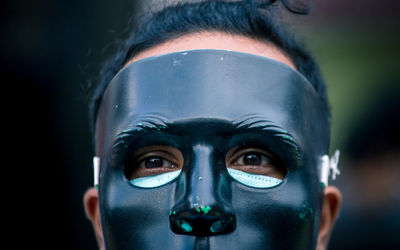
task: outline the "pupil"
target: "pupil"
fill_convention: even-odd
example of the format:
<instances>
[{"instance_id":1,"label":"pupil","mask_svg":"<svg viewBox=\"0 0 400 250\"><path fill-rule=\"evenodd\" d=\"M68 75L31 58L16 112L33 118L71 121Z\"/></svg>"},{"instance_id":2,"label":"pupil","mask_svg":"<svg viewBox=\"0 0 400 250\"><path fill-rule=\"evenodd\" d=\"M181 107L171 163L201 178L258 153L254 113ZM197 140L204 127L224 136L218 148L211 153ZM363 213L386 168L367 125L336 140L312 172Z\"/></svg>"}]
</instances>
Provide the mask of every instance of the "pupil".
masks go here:
<instances>
[{"instance_id":1,"label":"pupil","mask_svg":"<svg viewBox=\"0 0 400 250\"><path fill-rule=\"evenodd\" d=\"M247 165L260 165L261 163L261 156L259 154L255 154L251 153L253 154L246 154L244 157L244 164Z\"/></svg>"},{"instance_id":2,"label":"pupil","mask_svg":"<svg viewBox=\"0 0 400 250\"><path fill-rule=\"evenodd\" d=\"M163 164L163 160L160 158L155 157L153 158L146 159L145 164L146 168L157 168L162 167Z\"/></svg>"}]
</instances>

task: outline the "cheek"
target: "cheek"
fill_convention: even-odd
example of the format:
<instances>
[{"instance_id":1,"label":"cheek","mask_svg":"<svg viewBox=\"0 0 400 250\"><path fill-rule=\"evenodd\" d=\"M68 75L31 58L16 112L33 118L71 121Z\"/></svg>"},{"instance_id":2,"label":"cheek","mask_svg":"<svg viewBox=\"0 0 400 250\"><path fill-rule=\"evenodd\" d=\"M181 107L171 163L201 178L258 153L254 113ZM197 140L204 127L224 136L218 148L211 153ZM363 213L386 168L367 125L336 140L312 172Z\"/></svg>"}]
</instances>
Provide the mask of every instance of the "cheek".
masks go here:
<instances>
[{"instance_id":1,"label":"cheek","mask_svg":"<svg viewBox=\"0 0 400 250\"><path fill-rule=\"evenodd\" d=\"M122 171L117 171L113 170L105 174L101 181L99 186L100 198L100 211L102 228L106 247L110 249L130 249L141 242L143 249L146 249L146 244L154 242L154 235L170 235L169 222L168 218L170 209L172 206L171 195L174 189L173 184L167 184L159 188L145 189L135 187L126 180ZM155 246L147 246L150 248Z\"/></svg>"},{"instance_id":2,"label":"cheek","mask_svg":"<svg viewBox=\"0 0 400 250\"><path fill-rule=\"evenodd\" d=\"M318 189L310 189L316 185L311 181L313 174L295 170L287 173L287 177L280 185L270 188L252 188L235 181L228 182L220 191L229 191L229 199L237 220L236 231L220 237L211 237L210 244L236 244L246 242L247 246L266 246L261 249L315 249L316 236L320 214ZM156 188L145 189L136 187L129 183L122 170L107 168L100 181L99 190L100 195L101 221L106 247L110 249L129 249L140 244L145 249L166 249L166 246L154 246L159 241L154 241L154 235L163 235L163 242L192 241L194 237L174 234L170 229L169 216L171 209L176 205L179 182L172 182Z\"/></svg>"},{"instance_id":3,"label":"cheek","mask_svg":"<svg viewBox=\"0 0 400 250\"><path fill-rule=\"evenodd\" d=\"M258 238L263 240L271 249L313 249L316 241L316 232L318 231L317 222L320 215L318 199L316 199L317 193L310 192L306 185L299 181L295 181L294 176L288 176L288 180L275 188L267 189L252 189L234 184L232 190L232 202L237 218L237 228L246 228L246 233L250 232L249 237L252 235L259 235Z\"/></svg>"}]
</instances>

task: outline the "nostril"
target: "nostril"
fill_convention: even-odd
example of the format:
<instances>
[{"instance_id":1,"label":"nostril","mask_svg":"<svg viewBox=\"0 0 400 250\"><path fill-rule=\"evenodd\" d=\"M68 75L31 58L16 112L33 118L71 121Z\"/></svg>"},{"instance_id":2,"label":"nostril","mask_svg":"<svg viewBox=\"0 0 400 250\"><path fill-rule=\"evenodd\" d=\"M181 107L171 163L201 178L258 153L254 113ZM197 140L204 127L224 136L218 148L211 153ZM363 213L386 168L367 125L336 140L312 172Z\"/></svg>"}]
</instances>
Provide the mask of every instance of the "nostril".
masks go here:
<instances>
[{"instance_id":1,"label":"nostril","mask_svg":"<svg viewBox=\"0 0 400 250\"><path fill-rule=\"evenodd\" d=\"M183 220L177 220L177 226L185 232L191 232L193 229L191 225L185 221Z\"/></svg>"},{"instance_id":2,"label":"nostril","mask_svg":"<svg viewBox=\"0 0 400 250\"><path fill-rule=\"evenodd\" d=\"M228 213L220 209L217 209L211 206L203 206L201 207L191 208L180 210L175 209L170 212L170 227L173 232L177 234L182 234L206 237L219 234L227 234L233 232L236 227L236 219L234 213Z\"/></svg>"},{"instance_id":3,"label":"nostril","mask_svg":"<svg viewBox=\"0 0 400 250\"><path fill-rule=\"evenodd\" d=\"M222 220L218 220L214 222L210 227L210 231L213 233L218 233L222 231L225 227L225 222Z\"/></svg>"}]
</instances>

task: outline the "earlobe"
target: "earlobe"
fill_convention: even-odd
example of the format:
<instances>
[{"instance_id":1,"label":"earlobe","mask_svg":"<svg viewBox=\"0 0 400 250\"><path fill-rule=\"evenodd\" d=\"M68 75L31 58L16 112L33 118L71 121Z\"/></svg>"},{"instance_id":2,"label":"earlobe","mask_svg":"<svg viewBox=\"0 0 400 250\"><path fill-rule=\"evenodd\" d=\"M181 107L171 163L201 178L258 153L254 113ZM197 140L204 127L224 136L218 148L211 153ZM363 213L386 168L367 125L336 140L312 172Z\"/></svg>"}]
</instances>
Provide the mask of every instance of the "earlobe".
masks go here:
<instances>
[{"instance_id":1,"label":"earlobe","mask_svg":"<svg viewBox=\"0 0 400 250\"><path fill-rule=\"evenodd\" d=\"M317 250L325 250L327 247L332 230L335 223L338 217L342 199L342 196L340 192L337 188L332 186L327 186L324 191L324 196L322 208L321 219L317 245Z\"/></svg>"},{"instance_id":2,"label":"earlobe","mask_svg":"<svg viewBox=\"0 0 400 250\"><path fill-rule=\"evenodd\" d=\"M96 238L100 249L104 249L103 244L103 238L100 221L99 205L98 200L98 192L95 188L91 188L86 191L86 192L84 196L84 205L86 214L89 220L92 222L93 228L95 232Z\"/></svg>"}]
</instances>

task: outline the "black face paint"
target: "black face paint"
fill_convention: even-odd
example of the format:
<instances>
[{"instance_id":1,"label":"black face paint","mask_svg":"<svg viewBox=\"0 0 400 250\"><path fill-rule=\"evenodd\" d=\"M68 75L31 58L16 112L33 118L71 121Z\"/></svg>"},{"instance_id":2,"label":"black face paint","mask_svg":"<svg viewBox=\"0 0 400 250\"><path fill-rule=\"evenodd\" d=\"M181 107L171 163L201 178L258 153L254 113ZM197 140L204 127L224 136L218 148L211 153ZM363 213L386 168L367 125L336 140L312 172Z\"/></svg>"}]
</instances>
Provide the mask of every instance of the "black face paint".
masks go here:
<instances>
[{"instance_id":1,"label":"black face paint","mask_svg":"<svg viewBox=\"0 0 400 250\"><path fill-rule=\"evenodd\" d=\"M104 95L98 116L96 135L97 154L101 157L101 169L99 186L101 222L106 249L315 249L321 213L322 191L319 181L319 161L322 155L327 155L329 142L329 125L326 111L322 107L315 91L303 76L286 65L267 58L237 52L213 50L195 50L152 57L135 62L121 70L110 84ZM243 163L252 164L277 165L273 170L283 174L282 178L259 172L268 170L250 167L243 169ZM155 166L165 166L161 172L152 172ZM170 147L182 155L177 157L169 152ZM138 153L148 148L155 148L152 152ZM165 155L162 162L156 157Z\"/></svg>"}]
</instances>

